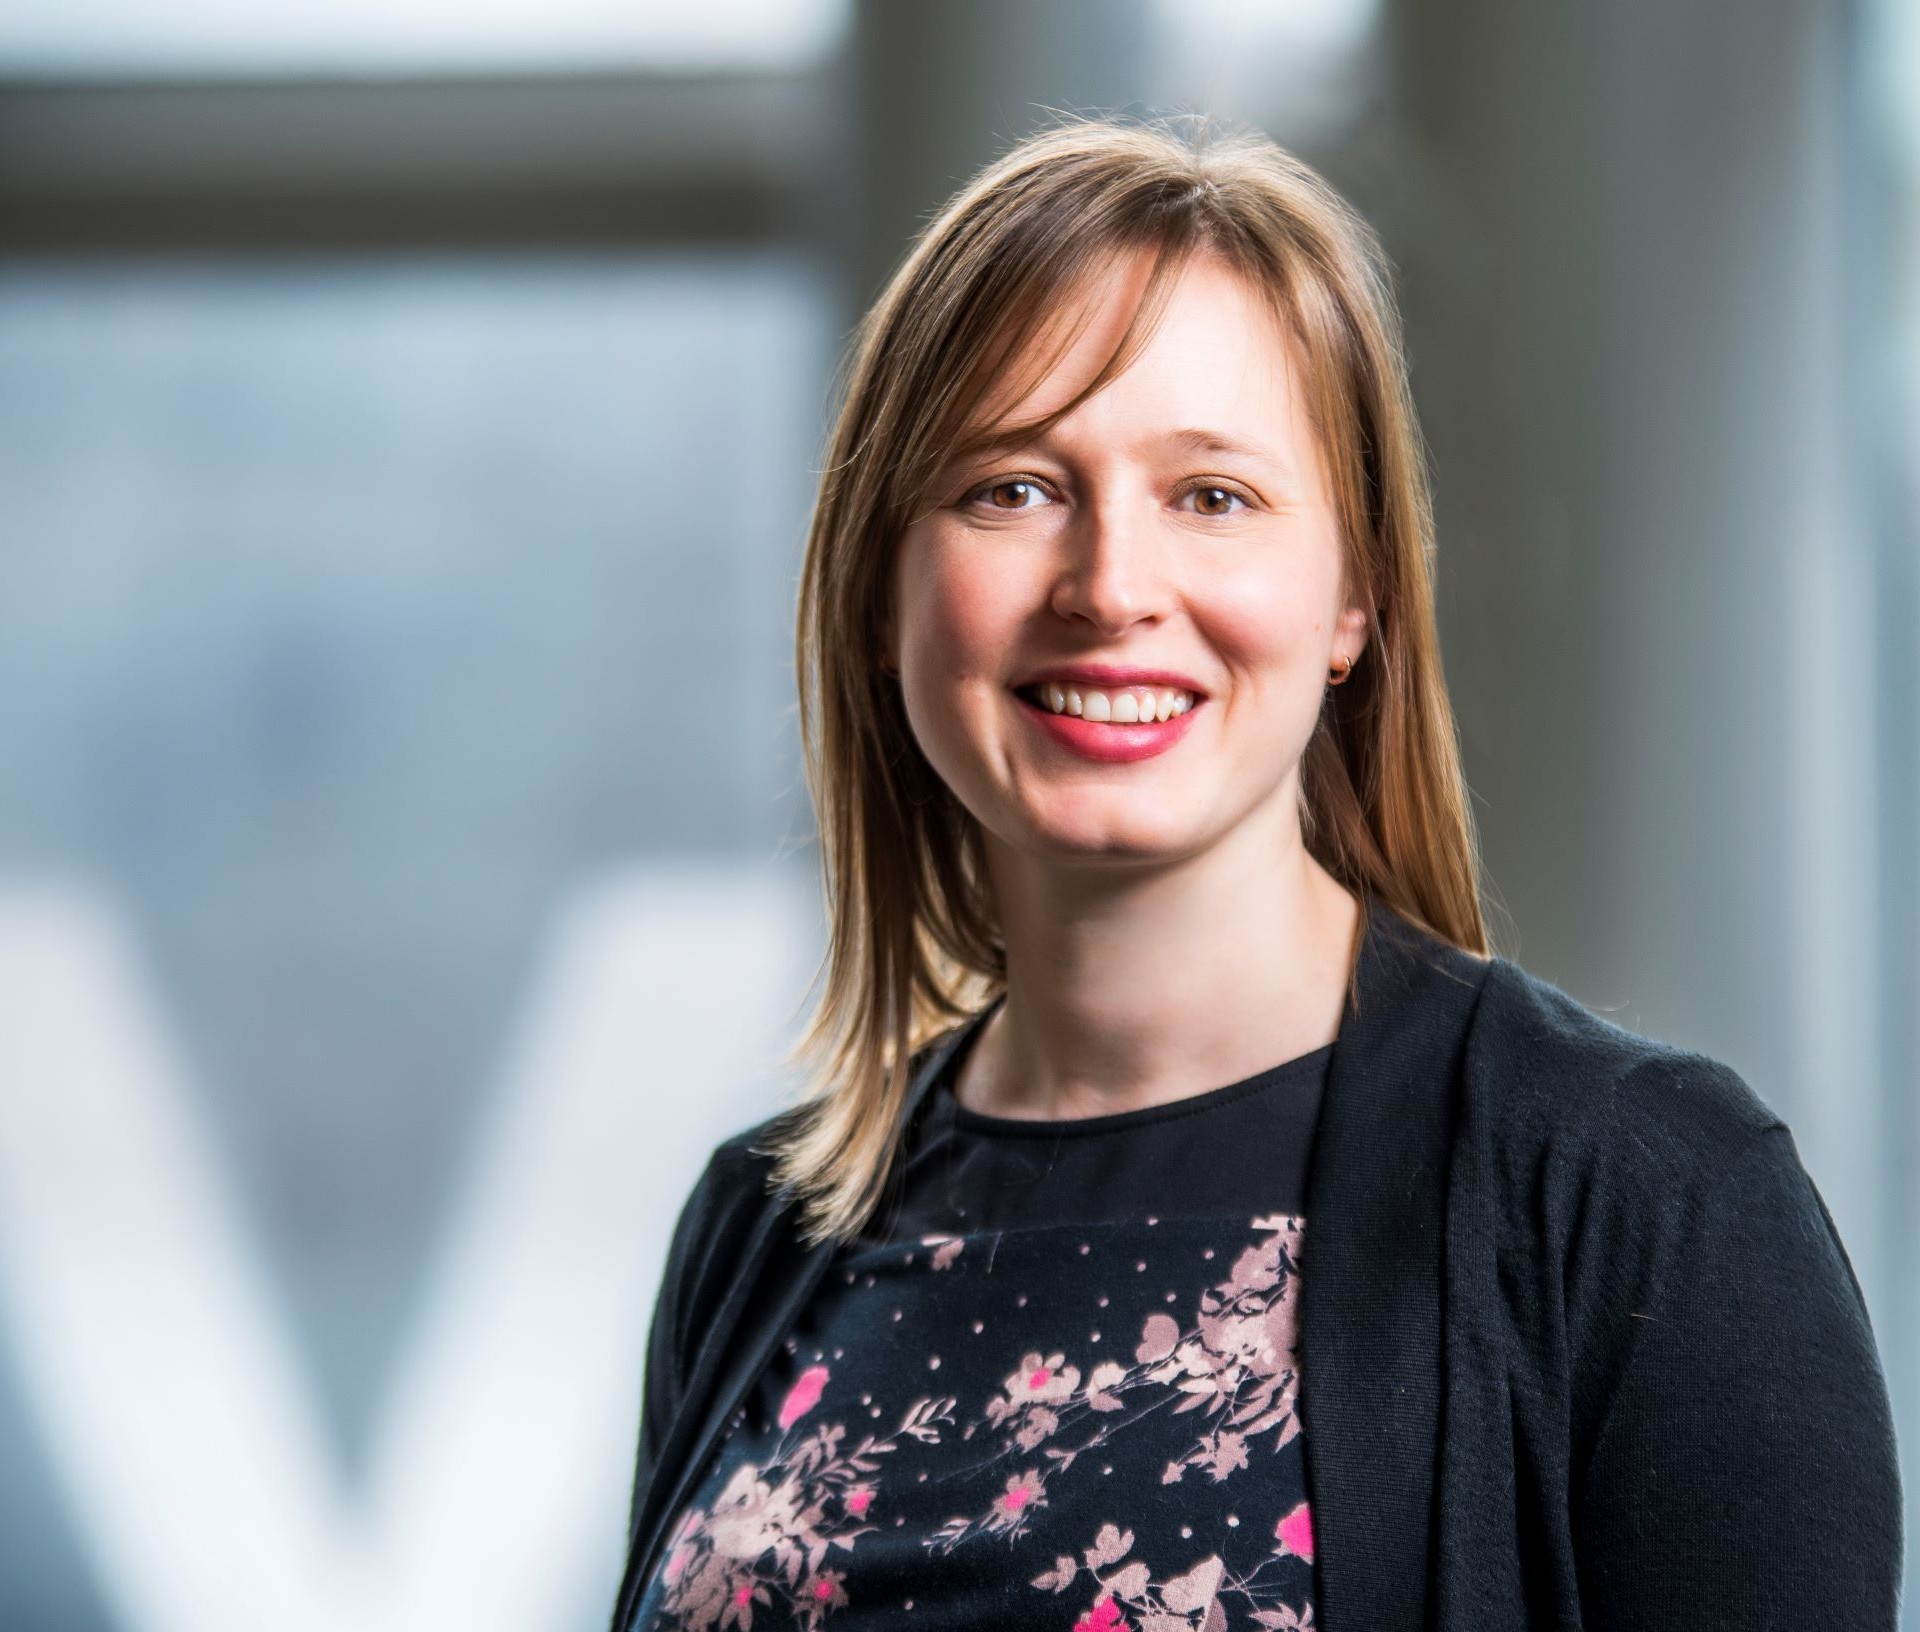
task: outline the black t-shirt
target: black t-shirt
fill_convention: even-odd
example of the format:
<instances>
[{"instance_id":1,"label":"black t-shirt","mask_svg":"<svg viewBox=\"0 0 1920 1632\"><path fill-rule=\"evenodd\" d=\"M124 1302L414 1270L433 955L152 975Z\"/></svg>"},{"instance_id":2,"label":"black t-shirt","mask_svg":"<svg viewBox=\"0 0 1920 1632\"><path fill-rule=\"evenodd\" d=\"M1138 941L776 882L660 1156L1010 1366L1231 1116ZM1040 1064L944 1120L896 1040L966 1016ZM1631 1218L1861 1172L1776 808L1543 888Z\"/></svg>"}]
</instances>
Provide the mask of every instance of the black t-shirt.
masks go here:
<instances>
[{"instance_id":1,"label":"black t-shirt","mask_svg":"<svg viewBox=\"0 0 1920 1632\"><path fill-rule=\"evenodd\" d=\"M865 1235L841 1247L807 1310L747 1398L680 1514L632 1626L646 1631L808 1627L1190 1632L1313 1627L1313 1546L1302 1459L1296 1343L1307 1167L1331 1046L1174 1104L1087 1118L1041 1121L986 1116L961 1107L951 1091L966 1052L957 1048L925 1099L886 1202Z\"/></svg>"}]
</instances>

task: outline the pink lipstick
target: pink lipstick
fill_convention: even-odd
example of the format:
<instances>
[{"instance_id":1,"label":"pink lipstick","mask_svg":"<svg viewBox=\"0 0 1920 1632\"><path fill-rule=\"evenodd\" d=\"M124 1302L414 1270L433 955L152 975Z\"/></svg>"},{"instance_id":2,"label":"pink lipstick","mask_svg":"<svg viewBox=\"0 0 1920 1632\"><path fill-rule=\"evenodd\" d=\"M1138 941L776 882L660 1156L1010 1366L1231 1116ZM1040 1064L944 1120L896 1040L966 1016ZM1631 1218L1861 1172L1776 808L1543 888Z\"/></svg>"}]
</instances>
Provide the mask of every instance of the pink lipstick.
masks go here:
<instances>
[{"instance_id":1,"label":"pink lipstick","mask_svg":"<svg viewBox=\"0 0 1920 1632\"><path fill-rule=\"evenodd\" d=\"M1024 714L1052 741L1085 759L1108 763L1126 763L1150 758L1171 749L1182 737L1205 702L1197 692L1193 703L1185 712L1162 721L1126 724L1093 721L1068 713L1058 713L1018 691L1015 695Z\"/></svg>"}]
</instances>

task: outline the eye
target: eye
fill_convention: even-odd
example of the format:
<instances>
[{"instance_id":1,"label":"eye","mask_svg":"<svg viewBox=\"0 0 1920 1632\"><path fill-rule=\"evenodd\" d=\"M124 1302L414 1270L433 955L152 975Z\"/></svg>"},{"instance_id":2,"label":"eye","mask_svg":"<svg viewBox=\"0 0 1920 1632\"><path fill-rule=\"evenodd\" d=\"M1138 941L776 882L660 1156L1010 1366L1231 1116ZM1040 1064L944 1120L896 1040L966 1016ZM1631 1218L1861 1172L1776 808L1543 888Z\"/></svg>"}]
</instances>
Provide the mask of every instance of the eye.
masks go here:
<instances>
[{"instance_id":1,"label":"eye","mask_svg":"<svg viewBox=\"0 0 1920 1632\"><path fill-rule=\"evenodd\" d=\"M1237 513L1230 507L1215 508L1211 507L1223 500L1235 501L1243 509L1251 507L1246 497L1233 488L1211 481L1196 482L1186 489L1186 494L1199 495L1206 503L1196 512L1202 516L1225 517Z\"/></svg>"},{"instance_id":2,"label":"eye","mask_svg":"<svg viewBox=\"0 0 1920 1632\"><path fill-rule=\"evenodd\" d=\"M984 496L1003 494L1043 494L1044 490L1036 480L1023 477L1000 478L984 484L970 491L963 499L964 504L971 505ZM1012 504L988 503L988 508L1015 513L1037 507L1033 504L1016 502Z\"/></svg>"}]
</instances>

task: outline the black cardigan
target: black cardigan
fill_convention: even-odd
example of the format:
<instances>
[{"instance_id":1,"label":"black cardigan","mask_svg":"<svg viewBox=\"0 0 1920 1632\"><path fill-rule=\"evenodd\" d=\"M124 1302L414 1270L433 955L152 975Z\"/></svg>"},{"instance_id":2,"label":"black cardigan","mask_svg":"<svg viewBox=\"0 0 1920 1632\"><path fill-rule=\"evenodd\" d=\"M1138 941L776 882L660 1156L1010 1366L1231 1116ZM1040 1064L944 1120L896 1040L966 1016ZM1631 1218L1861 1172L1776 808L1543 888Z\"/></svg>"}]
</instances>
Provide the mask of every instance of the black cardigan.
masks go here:
<instances>
[{"instance_id":1,"label":"black cardigan","mask_svg":"<svg viewBox=\"0 0 1920 1632\"><path fill-rule=\"evenodd\" d=\"M1300 1314L1303 1437L1316 1543L1316 1618L1324 1632L1510 1632L1551 1627L1647 1632L1816 1627L1823 1632L1894 1632L1903 1543L1901 1495L1889 1401L1864 1301L1832 1222L1785 1125L1727 1065L1619 1029L1508 960L1470 957L1369 901L1351 1003L1334 1045L1306 1191L1312 1238ZM757 1150L777 1116L718 1145L678 1217L649 1337L625 1572L612 1627L623 1632L675 1514L740 1401L802 1309L834 1248L798 1244L791 1199L767 1193L771 1160ZM915 1055L910 1114L978 1015Z\"/></svg>"}]
</instances>

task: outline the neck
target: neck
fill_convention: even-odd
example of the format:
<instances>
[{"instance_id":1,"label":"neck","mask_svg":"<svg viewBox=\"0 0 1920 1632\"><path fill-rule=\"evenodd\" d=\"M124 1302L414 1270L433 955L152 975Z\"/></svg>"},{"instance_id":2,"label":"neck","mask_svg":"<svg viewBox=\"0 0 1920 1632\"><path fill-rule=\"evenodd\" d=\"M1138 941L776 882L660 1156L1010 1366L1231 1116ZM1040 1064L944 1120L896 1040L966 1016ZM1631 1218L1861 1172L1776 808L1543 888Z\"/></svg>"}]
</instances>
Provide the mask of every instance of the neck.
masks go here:
<instances>
[{"instance_id":1,"label":"neck","mask_svg":"<svg viewBox=\"0 0 1920 1632\"><path fill-rule=\"evenodd\" d=\"M1360 902L1307 854L1295 824L1290 840L1246 823L1206 852L1154 869L1059 864L999 848L988 852L1008 960L1007 998L970 1046L954 1094L966 1108L987 1114L1038 1120L1094 1116L1166 1104L1231 1083L1333 1042L1339 1028L1361 916Z\"/></svg>"}]
</instances>

